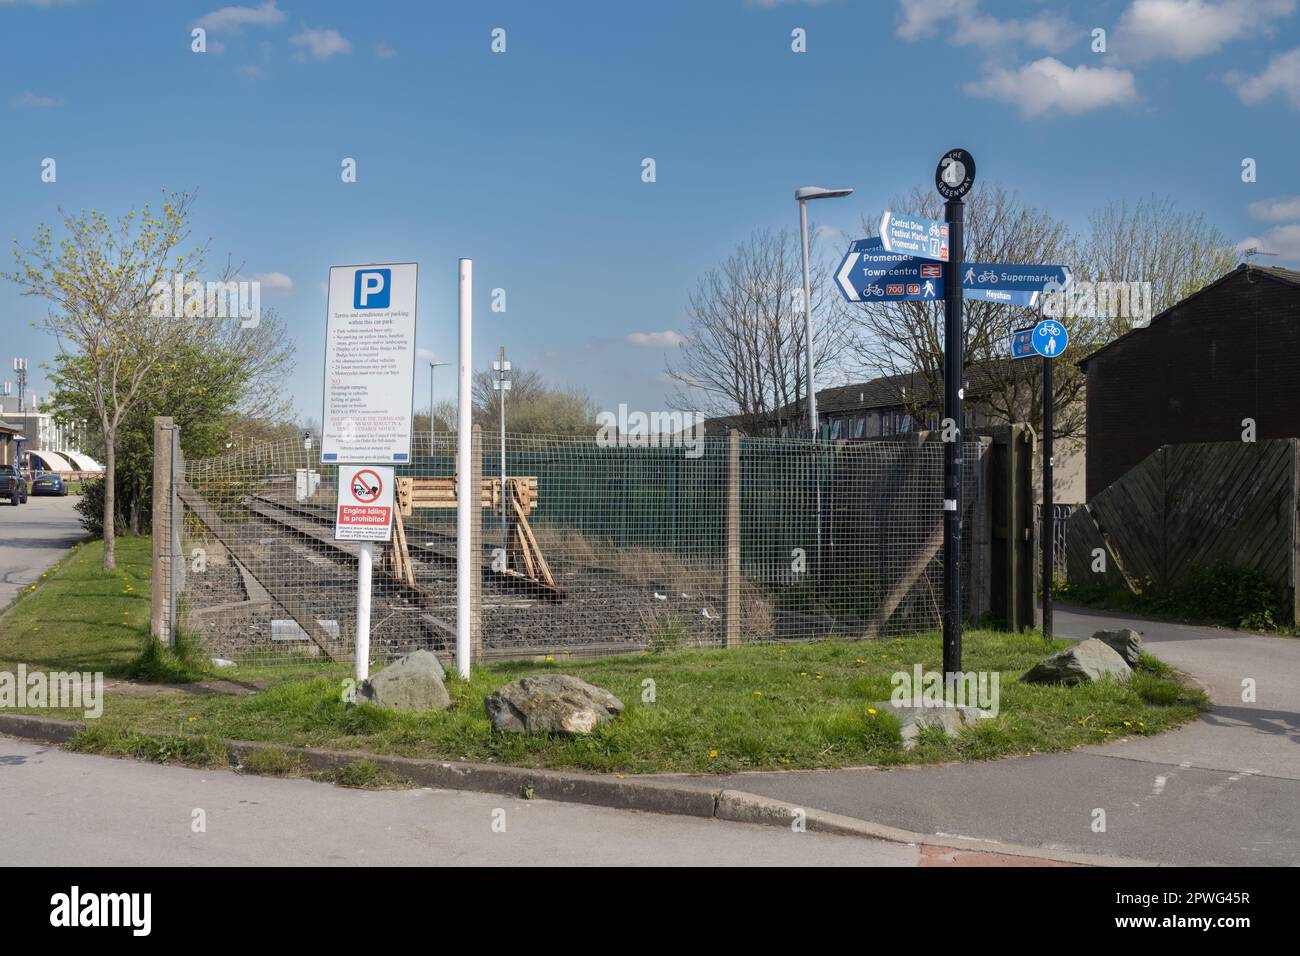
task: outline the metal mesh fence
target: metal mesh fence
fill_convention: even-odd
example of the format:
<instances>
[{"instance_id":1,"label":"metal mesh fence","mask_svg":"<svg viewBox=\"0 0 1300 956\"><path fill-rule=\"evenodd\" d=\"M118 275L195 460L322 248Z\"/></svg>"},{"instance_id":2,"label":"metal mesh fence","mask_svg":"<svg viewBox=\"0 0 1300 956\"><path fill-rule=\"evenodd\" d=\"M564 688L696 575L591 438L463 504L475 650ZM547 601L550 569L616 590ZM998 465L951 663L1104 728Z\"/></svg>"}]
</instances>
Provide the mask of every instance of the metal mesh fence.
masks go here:
<instances>
[{"instance_id":1,"label":"metal mesh fence","mask_svg":"<svg viewBox=\"0 0 1300 956\"><path fill-rule=\"evenodd\" d=\"M476 652L483 659L556 655L596 655L681 646L715 646L745 642L895 636L938 628L942 603L942 443L922 440L821 443L787 439L698 438L683 447L605 447L593 438L507 436L504 473L496 436L485 436L472 463L482 492L473 548L480 565ZM357 544L332 540L337 468L318 463L318 452L289 441L187 463L179 489L188 566L182 599L186 625L212 656L244 661L350 660L355 616ZM401 527L391 545L375 545L371 635L372 658L378 662L420 646L448 654L455 643L455 437L419 435L411 464L397 467ZM980 517L985 510L985 444L975 440L964 447L964 606L976 617L984 604Z\"/></svg>"}]
</instances>

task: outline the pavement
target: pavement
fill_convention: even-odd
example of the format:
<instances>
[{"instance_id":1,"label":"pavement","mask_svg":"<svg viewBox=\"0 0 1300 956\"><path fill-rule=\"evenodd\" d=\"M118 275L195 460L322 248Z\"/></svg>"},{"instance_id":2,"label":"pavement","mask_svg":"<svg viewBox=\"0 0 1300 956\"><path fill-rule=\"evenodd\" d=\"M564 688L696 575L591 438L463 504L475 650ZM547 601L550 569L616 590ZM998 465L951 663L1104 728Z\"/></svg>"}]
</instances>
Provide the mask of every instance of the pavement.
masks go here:
<instances>
[{"instance_id":1,"label":"pavement","mask_svg":"<svg viewBox=\"0 0 1300 956\"><path fill-rule=\"evenodd\" d=\"M351 790L300 779L282 779L161 765L67 752L31 742L0 737L0 863L7 865L101 866L174 865L232 866L279 865L420 865L424 866L631 865L875 866L968 865L982 857L937 848L747 824L462 791L423 789L380 791Z\"/></svg>"},{"instance_id":2,"label":"pavement","mask_svg":"<svg viewBox=\"0 0 1300 956\"><path fill-rule=\"evenodd\" d=\"M1083 639L1099 629L1128 626L1142 632L1153 653L1203 684L1215 708L1184 728L1152 738L1134 738L1060 754L1047 754L974 763L908 768L737 774L720 778L665 775L653 779L710 788L731 788L942 839L958 837L986 842L992 852L1001 843L1183 865L1298 865L1300 854L1300 639L1151 621L1114 614L1057 607L1054 620L1055 635ZM1256 700L1243 703L1243 681L1254 681ZM1105 832L1093 832L1097 809L1105 812Z\"/></svg>"},{"instance_id":3,"label":"pavement","mask_svg":"<svg viewBox=\"0 0 1300 956\"><path fill-rule=\"evenodd\" d=\"M87 536L80 524L75 509L79 497L70 495L65 497L29 497L28 502L15 508L6 502L0 504L0 608L4 608L23 587L36 582L43 571L62 558L70 547Z\"/></svg>"}]
</instances>

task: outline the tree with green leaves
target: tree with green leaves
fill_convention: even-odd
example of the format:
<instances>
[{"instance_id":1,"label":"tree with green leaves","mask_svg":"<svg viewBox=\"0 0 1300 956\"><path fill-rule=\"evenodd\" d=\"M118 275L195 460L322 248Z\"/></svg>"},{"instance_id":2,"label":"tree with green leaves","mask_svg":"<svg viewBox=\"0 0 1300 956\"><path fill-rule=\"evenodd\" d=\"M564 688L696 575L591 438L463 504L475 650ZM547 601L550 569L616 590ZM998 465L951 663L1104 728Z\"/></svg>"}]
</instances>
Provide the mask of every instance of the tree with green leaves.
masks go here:
<instances>
[{"instance_id":1,"label":"tree with green leaves","mask_svg":"<svg viewBox=\"0 0 1300 956\"><path fill-rule=\"evenodd\" d=\"M85 395L105 445L103 569L115 570L116 481L118 433L156 369L190 336L207 334L204 323L176 315L162 315L154 306L158 284L193 280L203 269L206 247L182 249L189 242L192 198L188 193L169 193L156 213L147 205L113 220L100 211L61 212L63 233L57 242L49 225L39 224L30 243L14 242L15 270L3 275L18 285L23 294L44 299L49 307L43 327L58 338L63 352L83 359L67 365L63 385Z\"/></svg>"}]
</instances>

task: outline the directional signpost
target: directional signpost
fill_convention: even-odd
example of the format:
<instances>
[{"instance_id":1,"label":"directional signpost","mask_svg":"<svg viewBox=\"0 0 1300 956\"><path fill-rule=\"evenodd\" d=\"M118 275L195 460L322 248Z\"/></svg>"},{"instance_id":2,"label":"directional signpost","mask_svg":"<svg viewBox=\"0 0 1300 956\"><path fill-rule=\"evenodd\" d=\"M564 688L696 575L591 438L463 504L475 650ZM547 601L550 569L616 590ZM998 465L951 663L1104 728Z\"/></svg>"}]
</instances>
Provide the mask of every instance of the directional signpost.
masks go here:
<instances>
[{"instance_id":1,"label":"directional signpost","mask_svg":"<svg viewBox=\"0 0 1300 956\"><path fill-rule=\"evenodd\" d=\"M945 262L949 260L949 228L946 222L885 211L882 217L879 228L881 242L885 251L903 253L912 256Z\"/></svg>"},{"instance_id":2,"label":"directional signpost","mask_svg":"<svg viewBox=\"0 0 1300 956\"><path fill-rule=\"evenodd\" d=\"M855 240L836 271L836 283L845 299L854 302L879 301L938 301L944 297L944 265L928 259L920 259L901 253L886 251L879 237Z\"/></svg>"},{"instance_id":3,"label":"directional signpost","mask_svg":"<svg viewBox=\"0 0 1300 956\"><path fill-rule=\"evenodd\" d=\"M956 679L961 669L962 647L961 598L961 489L964 355L963 351L962 282L948 282L945 291L944 403L945 431L952 423L956 429L956 441L944 442L944 559L943 666L946 681ZM959 148L948 151L940 160L935 173L936 190L945 198L946 247L942 251L954 274L960 276L963 271L964 241L964 197L973 185L976 164L968 152Z\"/></svg>"},{"instance_id":4,"label":"directional signpost","mask_svg":"<svg viewBox=\"0 0 1300 956\"><path fill-rule=\"evenodd\" d=\"M1043 292L1064 290L1072 284L1072 272L1069 267L1060 265L1014 265L991 263L964 263L962 270L962 288L966 298L1024 307L1036 307Z\"/></svg>"},{"instance_id":5,"label":"directional signpost","mask_svg":"<svg viewBox=\"0 0 1300 956\"><path fill-rule=\"evenodd\" d=\"M1044 419L1042 437L1043 459L1043 502L1042 581L1043 601L1042 626L1045 640L1050 643L1052 632L1052 577L1054 572L1055 518L1053 498L1053 455L1054 401L1053 362L1067 349L1069 338L1068 331L1062 323L1052 320L1040 321L1034 327L1016 330L1012 333L1010 347L1012 359L1018 359L1037 355L1042 357L1043 382L1042 386Z\"/></svg>"}]
</instances>

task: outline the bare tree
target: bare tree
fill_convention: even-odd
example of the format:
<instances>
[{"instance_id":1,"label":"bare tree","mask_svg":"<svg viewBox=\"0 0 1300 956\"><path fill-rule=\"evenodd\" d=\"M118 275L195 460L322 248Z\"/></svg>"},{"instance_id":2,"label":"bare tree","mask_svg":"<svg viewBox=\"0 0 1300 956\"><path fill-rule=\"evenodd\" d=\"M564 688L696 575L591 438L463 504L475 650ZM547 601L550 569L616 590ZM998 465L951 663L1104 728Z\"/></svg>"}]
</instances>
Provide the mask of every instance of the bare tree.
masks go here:
<instances>
[{"instance_id":1,"label":"bare tree","mask_svg":"<svg viewBox=\"0 0 1300 956\"><path fill-rule=\"evenodd\" d=\"M188 238L192 197L186 193L165 194L160 213L156 214L147 205L112 222L102 212L92 211L73 215L60 210L65 234L56 245L50 227L42 223L28 246L14 240L15 272L4 274L28 295L44 298L50 307L43 327L59 338L62 351L83 355L86 360L69 367L83 370L79 381L67 383L91 396L105 445L103 569L115 570L115 481L117 430L155 366L195 332L187 318L157 314L152 305L155 286L178 275L191 281L203 267L205 247L181 251Z\"/></svg>"},{"instance_id":2,"label":"bare tree","mask_svg":"<svg viewBox=\"0 0 1300 956\"><path fill-rule=\"evenodd\" d=\"M798 236L784 230L755 232L724 263L703 275L689 298L689 326L677 361L668 360L665 374L678 385L669 401L675 408L760 420L783 410L798 424L804 423L802 404L807 394L805 323L803 309L802 258ZM846 312L831 285L829 265L817 254L815 241L809 244L813 315L816 320L814 362L819 371L836 365L846 343Z\"/></svg>"}]
</instances>

